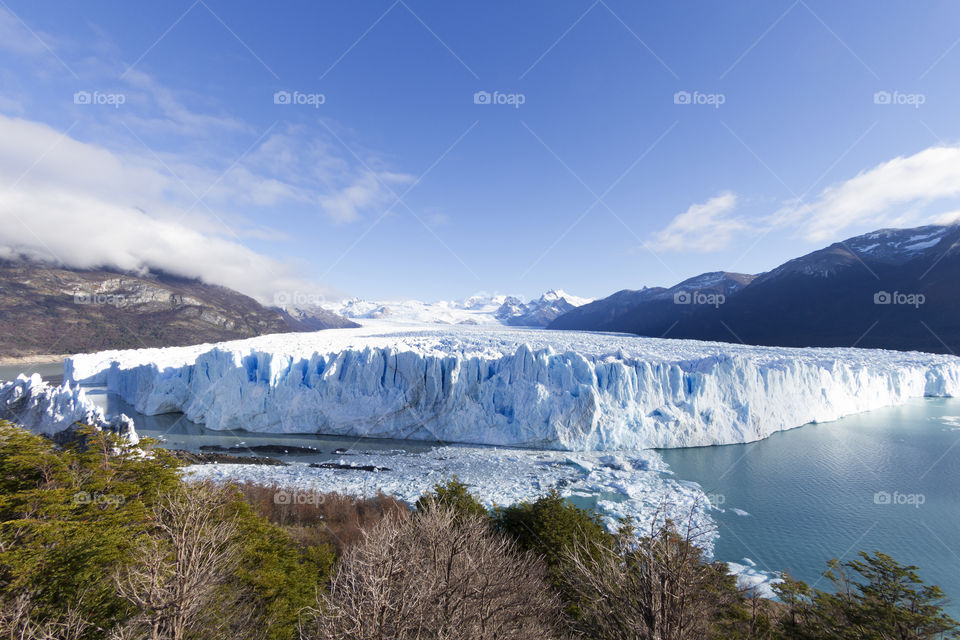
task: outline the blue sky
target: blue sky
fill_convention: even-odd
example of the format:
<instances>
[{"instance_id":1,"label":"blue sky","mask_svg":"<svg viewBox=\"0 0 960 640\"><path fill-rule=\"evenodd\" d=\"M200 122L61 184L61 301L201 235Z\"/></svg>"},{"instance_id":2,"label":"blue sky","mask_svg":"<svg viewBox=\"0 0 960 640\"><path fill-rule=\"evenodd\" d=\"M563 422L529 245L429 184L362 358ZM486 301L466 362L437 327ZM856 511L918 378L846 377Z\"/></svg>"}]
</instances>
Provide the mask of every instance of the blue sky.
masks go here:
<instances>
[{"instance_id":1,"label":"blue sky","mask_svg":"<svg viewBox=\"0 0 960 640\"><path fill-rule=\"evenodd\" d=\"M618 289L670 284L707 270L759 272L833 241L883 226L909 226L954 219L960 209L960 85L960 5L953 3L778 1L642 3L618 1L350 2L64 2L1 0L0 5L0 186L0 252L31 254L80 266L103 264L127 269L162 268L239 288L266 301L280 291L332 297L451 299L483 291L534 296L554 286L582 296L604 296Z\"/></svg>"}]
</instances>

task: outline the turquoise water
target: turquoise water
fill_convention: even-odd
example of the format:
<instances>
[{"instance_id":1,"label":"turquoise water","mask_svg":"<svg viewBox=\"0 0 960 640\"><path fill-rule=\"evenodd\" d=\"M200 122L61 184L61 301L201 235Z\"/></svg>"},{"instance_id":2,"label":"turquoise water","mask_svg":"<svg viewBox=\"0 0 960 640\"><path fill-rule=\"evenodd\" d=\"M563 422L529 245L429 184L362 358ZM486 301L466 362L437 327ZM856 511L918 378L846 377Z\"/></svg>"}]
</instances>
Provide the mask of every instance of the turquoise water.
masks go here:
<instances>
[{"instance_id":1,"label":"turquoise water","mask_svg":"<svg viewBox=\"0 0 960 640\"><path fill-rule=\"evenodd\" d=\"M792 576L825 589L829 582L820 577L828 558L851 559L859 551L884 551L902 563L918 565L924 581L939 585L953 601L949 608L954 617L960 617L960 399L918 399L903 406L876 411L778 433L765 440L743 445L665 450L660 452L678 478L696 481L726 509L715 516L719 529L716 558L735 562L747 556L765 571L788 569ZM735 507L751 515L736 515Z\"/></svg>"}]
</instances>

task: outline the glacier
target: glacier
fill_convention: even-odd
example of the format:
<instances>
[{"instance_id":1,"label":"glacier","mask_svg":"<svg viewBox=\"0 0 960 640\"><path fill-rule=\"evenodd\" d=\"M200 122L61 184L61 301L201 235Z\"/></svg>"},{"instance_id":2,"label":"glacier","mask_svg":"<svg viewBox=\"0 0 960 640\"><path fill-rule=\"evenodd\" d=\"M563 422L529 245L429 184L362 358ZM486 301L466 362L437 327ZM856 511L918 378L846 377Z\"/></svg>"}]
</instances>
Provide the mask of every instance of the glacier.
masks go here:
<instances>
[{"instance_id":1,"label":"glacier","mask_svg":"<svg viewBox=\"0 0 960 640\"><path fill-rule=\"evenodd\" d=\"M77 355L65 360L65 380L86 385L103 385L147 415L178 411L211 429L392 438L577 451L699 446L756 441L780 430L895 404L920 396L956 396L960 390L960 359L952 356L862 349L783 348L649 338L620 334L554 331L500 327L432 327L333 329L310 334L279 334L222 343L184 347L114 351Z\"/></svg>"},{"instance_id":2,"label":"glacier","mask_svg":"<svg viewBox=\"0 0 960 640\"><path fill-rule=\"evenodd\" d=\"M132 445L140 443L133 420L122 413L109 419L105 416L104 411L94 403L78 385L71 386L68 382L56 387L44 382L39 374L28 376L20 374L14 381L0 382L0 419L9 420L34 433L52 438L62 438L78 423L115 432Z\"/></svg>"},{"instance_id":3,"label":"glacier","mask_svg":"<svg viewBox=\"0 0 960 640\"><path fill-rule=\"evenodd\" d=\"M573 308L592 302L591 298L573 296L559 289L554 289L527 303L517 296L477 294L462 300L427 302L415 300L373 301L356 298L322 304L324 309L355 321L364 326L386 327L391 326L422 326L438 324L462 325L501 325L543 327L560 314Z\"/></svg>"}]
</instances>

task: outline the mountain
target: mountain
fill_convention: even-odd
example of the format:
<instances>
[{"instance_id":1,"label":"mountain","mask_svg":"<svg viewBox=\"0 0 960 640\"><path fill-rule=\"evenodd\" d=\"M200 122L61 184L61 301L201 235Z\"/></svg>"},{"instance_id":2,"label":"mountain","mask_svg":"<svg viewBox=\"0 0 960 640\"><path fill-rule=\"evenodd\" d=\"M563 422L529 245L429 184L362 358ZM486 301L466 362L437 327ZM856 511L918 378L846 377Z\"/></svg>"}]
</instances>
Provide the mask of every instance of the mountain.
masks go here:
<instances>
[{"instance_id":1,"label":"mountain","mask_svg":"<svg viewBox=\"0 0 960 640\"><path fill-rule=\"evenodd\" d=\"M700 275L669 289L657 288L620 292L557 317L548 328L622 331L647 336L685 338L777 346L864 347L960 354L960 225L878 230L840 242L789 261L766 273L755 276L719 272Z\"/></svg>"},{"instance_id":2,"label":"mountain","mask_svg":"<svg viewBox=\"0 0 960 640\"><path fill-rule=\"evenodd\" d=\"M558 317L591 301L590 299L580 298L568 294L560 290L550 290L536 300L526 303L513 296L506 298L503 303L494 314L497 319L504 324L511 326L545 327Z\"/></svg>"},{"instance_id":3,"label":"mountain","mask_svg":"<svg viewBox=\"0 0 960 640\"><path fill-rule=\"evenodd\" d=\"M320 316L296 317L284 311L265 307L253 299L230 289L166 274L134 275L105 270L81 270L25 261L0 261L0 353L4 356L26 356L38 354L91 352L104 349L173 346L222 341L279 332L312 331L321 328L358 325L325 311Z\"/></svg>"},{"instance_id":4,"label":"mountain","mask_svg":"<svg viewBox=\"0 0 960 640\"><path fill-rule=\"evenodd\" d=\"M320 306L313 306L308 308L291 307L283 308L271 307L271 309L277 311L287 326L289 331L314 331L335 328L351 328L360 327L357 323Z\"/></svg>"},{"instance_id":5,"label":"mountain","mask_svg":"<svg viewBox=\"0 0 960 640\"><path fill-rule=\"evenodd\" d=\"M543 327L560 315L590 301L590 299L576 297L559 290L551 290L528 304L513 296L479 294L457 301L424 302L417 300L383 301L368 301L355 298L327 305L327 309L341 316L355 320L364 325L420 325L443 324L482 325L501 325Z\"/></svg>"},{"instance_id":6,"label":"mountain","mask_svg":"<svg viewBox=\"0 0 960 640\"><path fill-rule=\"evenodd\" d=\"M606 298L579 307L566 313L547 325L550 329L580 329L631 332L629 327L644 327L644 335L660 336L667 333L677 320L689 317L697 311L697 306L693 304L694 298L714 296L714 300L720 300L719 296L729 297L749 284L755 276L745 274L721 272L711 272L690 278L670 288L658 287L619 291ZM688 298L691 304L682 304Z\"/></svg>"}]
</instances>

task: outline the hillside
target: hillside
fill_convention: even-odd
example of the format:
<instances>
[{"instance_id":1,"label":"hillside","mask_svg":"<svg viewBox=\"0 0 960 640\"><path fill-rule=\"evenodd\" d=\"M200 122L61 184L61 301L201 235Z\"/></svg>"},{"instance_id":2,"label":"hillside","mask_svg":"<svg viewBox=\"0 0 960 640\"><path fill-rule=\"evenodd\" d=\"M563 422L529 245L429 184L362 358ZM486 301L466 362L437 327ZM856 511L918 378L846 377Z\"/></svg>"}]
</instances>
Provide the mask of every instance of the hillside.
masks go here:
<instances>
[{"instance_id":1,"label":"hillside","mask_svg":"<svg viewBox=\"0 0 960 640\"><path fill-rule=\"evenodd\" d=\"M758 276L717 272L695 277L670 289L655 288L621 292L563 314L548 326L553 329L620 331L646 336L711 340L773 346L857 347L923 351L938 353L960 353L960 226L928 226L910 229L884 229L848 239L799 257Z\"/></svg>"},{"instance_id":2,"label":"hillside","mask_svg":"<svg viewBox=\"0 0 960 640\"><path fill-rule=\"evenodd\" d=\"M1 261L0 266L0 355L5 357L88 352L104 349L177 346L235 339L279 332L304 331L357 325L333 313L320 311L296 318L282 311L265 307L253 299L230 289L165 274L142 276L103 270L77 270L23 261Z\"/></svg>"}]
</instances>

